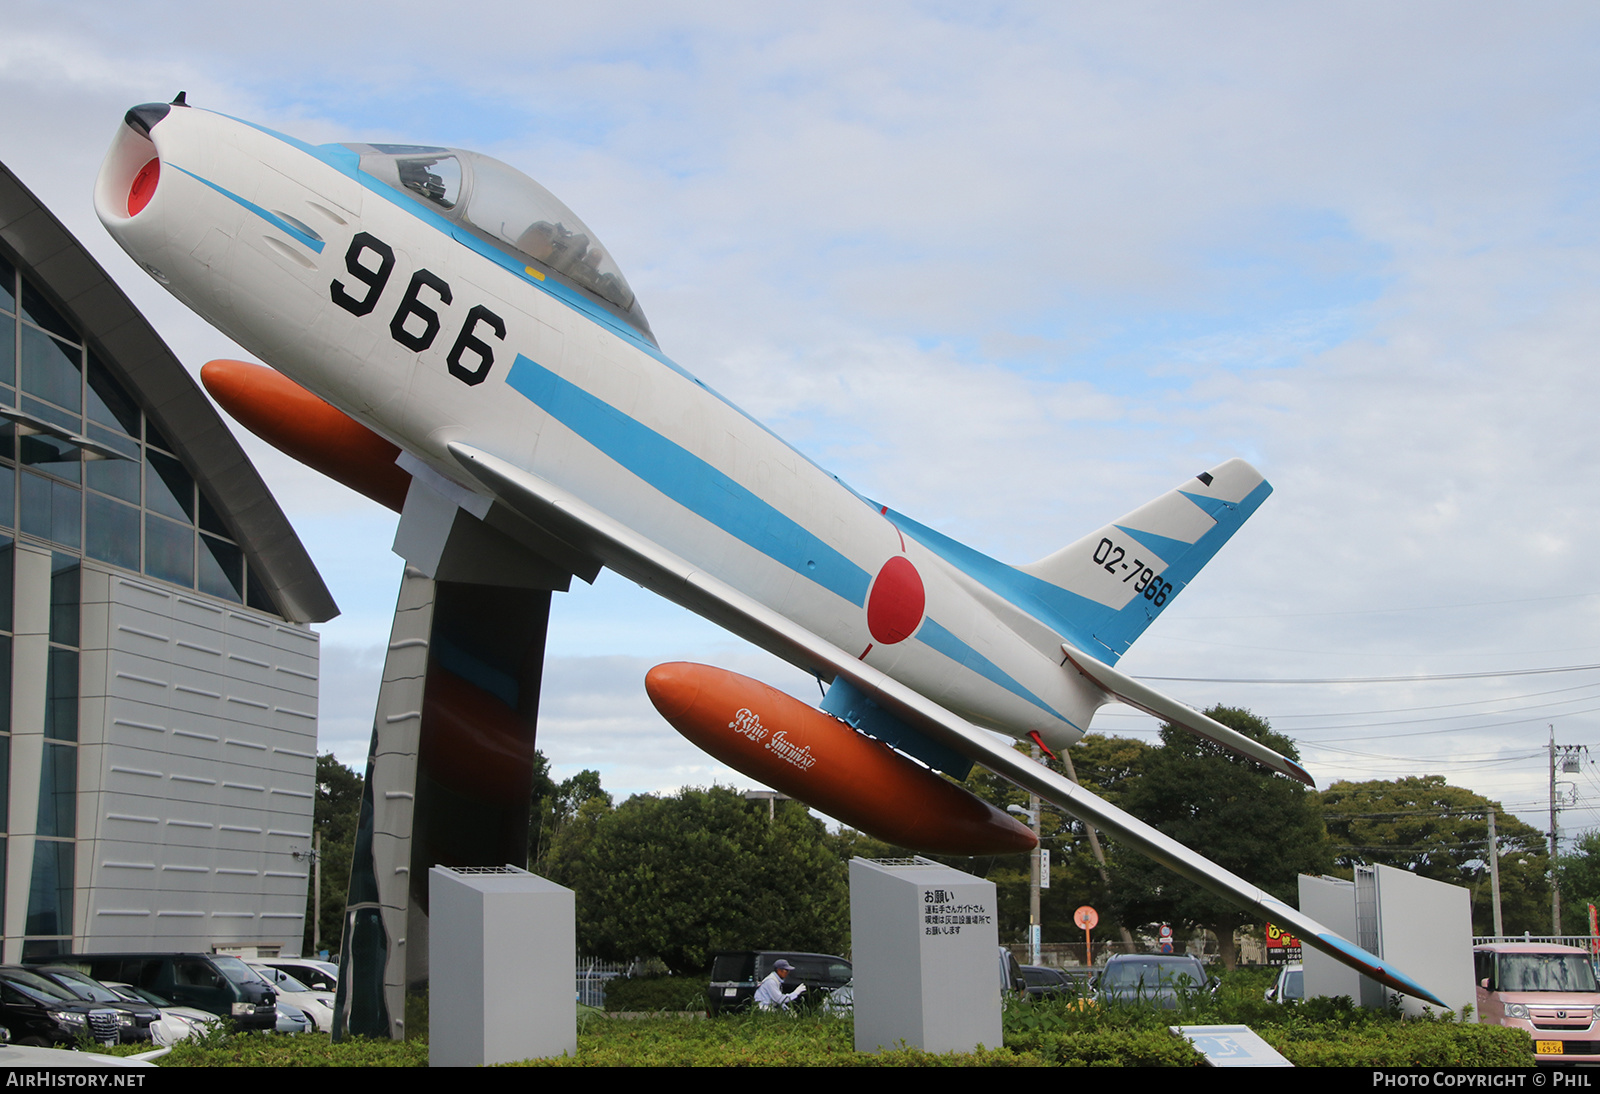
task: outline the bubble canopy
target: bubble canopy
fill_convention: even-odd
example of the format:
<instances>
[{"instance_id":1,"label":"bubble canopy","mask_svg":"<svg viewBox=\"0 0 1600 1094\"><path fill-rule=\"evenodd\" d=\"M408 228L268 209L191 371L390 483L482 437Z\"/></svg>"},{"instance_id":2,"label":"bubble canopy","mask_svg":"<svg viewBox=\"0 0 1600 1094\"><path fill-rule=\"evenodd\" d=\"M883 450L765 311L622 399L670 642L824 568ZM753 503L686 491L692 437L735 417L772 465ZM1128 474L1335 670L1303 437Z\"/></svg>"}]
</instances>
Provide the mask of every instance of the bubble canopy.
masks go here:
<instances>
[{"instance_id":1,"label":"bubble canopy","mask_svg":"<svg viewBox=\"0 0 1600 1094\"><path fill-rule=\"evenodd\" d=\"M418 145L384 144L347 144L347 148L359 154L362 171L418 201L539 272L549 274L592 295L653 342L653 335L632 291L613 259L586 224L547 189L515 168L486 155L458 149Z\"/></svg>"}]
</instances>

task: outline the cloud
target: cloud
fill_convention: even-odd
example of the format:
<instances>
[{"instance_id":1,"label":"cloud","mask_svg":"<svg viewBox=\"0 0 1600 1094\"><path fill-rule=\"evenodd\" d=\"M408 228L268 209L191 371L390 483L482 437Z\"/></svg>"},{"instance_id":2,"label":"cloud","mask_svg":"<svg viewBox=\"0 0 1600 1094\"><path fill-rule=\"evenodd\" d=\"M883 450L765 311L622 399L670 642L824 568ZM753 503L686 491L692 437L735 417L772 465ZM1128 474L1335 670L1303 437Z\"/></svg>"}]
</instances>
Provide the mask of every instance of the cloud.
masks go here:
<instances>
[{"instance_id":1,"label":"cloud","mask_svg":"<svg viewBox=\"0 0 1600 1094\"><path fill-rule=\"evenodd\" d=\"M87 193L112 127L128 105L188 89L192 100L311 139L423 139L480 148L533 174L566 200L616 253L668 353L857 488L1012 563L1038 557L1220 460L1242 454L1266 471L1277 493L1124 661L1129 671L1220 678L1384 677L1600 662L1597 632L1594 358L1600 219L1596 214L1598 16L1580 4L1528 11L1483 4L1289 6L813 4L801 9L725 4L480 5L450 21L420 3L211 8L173 3L15 6L0 51L0 153L91 248L189 365L242 352L173 302L115 249L88 212ZM1298 736L1319 776L1440 772L1535 815L1547 724L1574 744L1596 736L1587 706L1496 699L1538 690L1520 677L1402 685L1184 685L1186 697L1252 706ZM558 770L609 763L620 792L715 776L639 705L643 661L677 656L735 664L748 654L720 631L605 580L557 606L542 737ZM325 675L324 732L356 741L399 567L386 553L391 519L247 441L349 615L324 634L324 658L350 670ZM1351 723L1426 717L1409 707L1461 716L1449 733L1348 744ZM1567 828L1597 823L1574 809Z\"/></svg>"}]
</instances>

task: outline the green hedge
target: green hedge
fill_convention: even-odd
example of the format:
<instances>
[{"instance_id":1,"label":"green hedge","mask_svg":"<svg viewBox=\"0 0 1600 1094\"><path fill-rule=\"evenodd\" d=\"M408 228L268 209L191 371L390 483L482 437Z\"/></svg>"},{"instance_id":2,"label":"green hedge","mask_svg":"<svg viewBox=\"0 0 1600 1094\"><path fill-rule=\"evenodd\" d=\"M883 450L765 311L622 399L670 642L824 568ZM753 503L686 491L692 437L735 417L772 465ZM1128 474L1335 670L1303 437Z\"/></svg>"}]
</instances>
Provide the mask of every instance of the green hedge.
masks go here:
<instances>
[{"instance_id":1,"label":"green hedge","mask_svg":"<svg viewBox=\"0 0 1600 1094\"><path fill-rule=\"evenodd\" d=\"M1389 1026L1341 1030L1292 1030L1263 1026L1255 1031L1296 1066L1350 1067L1406 1066L1531 1067L1535 1063L1532 1040L1526 1031L1493 1025L1455 1024L1444 1021L1410 1021Z\"/></svg>"},{"instance_id":2,"label":"green hedge","mask_svg":"<svg viewBox=\"0 0 1600 1094\"><path fill-rule=\"evenodd\" d=\"M1036 1054L1047 1063L1066 1065L1185 1066L1200 1059L1186 1044L1176 1051L1168 1027L1175 1025L1246 1025L1297 1066L1443 1066L1530 1067L1534 1064L1532 1040L1525 1031L1475 1023L1469 1015L1402 1019L1392 1013L1355 1006L1349 998L1320 998L1284 1005L1264 1002L1254 983L1242 980L1224 984L1215 997L1204 993L1189 996L1175 1012L1148 1006L1100 1006L1077 1000L1013 1004L1005 1010L1006 1047Z\"/></svg>"},{"instance_id":3,"label":"green hedge","mask_svg":"<svg viewBox=\"0 0 1600 1094\"><path fill-rule=\"evenodd\" d=\"M709 979L663 975L646 977L620 977L606 982L604 1010L608 1012L705 1012Z\"/></svg>"},{"instance_id":4,"label":"green hedge","mask_svg":"<svg viewBox=\"0 0 1600 1094\"><path fill-rule=\"evenodd\" d=\"M855 1053L851 1018L744 1012L714 1022L671 1016L624 1020L592 1013L580 1019L578 1057L528 1063L551 1066L1195 1066L1202 1062L1195 1049L1169 1032L1169 1025L1246 1024L1297 1066L1532 1067L1532 1040L1521 1030L1432 1017L1410 1020L1353 1006L1348 999L1321 999L1281 1006L1262 1002L1256 985L1225 985L1216 997L1195 996L1178 1012L1131 1006L1099 1007L1076 1000L1009 1004L1003 1015L1003 1046L968 1053L934 1054L902 1047L868 1055ZM283 1036L214 1032L199 1043L183 1045L159 1062L164 1066L426 1066L428 1045L422 1037L403 1043L355 1040L331 1046L326 1035ZM703 1008L705 985L697 978L661 976L613 980L607 1004L630 1011L691 1011ZM124 1046L116 1051L126 1054L149 1046Z\"/></svg>"}]
</instances>

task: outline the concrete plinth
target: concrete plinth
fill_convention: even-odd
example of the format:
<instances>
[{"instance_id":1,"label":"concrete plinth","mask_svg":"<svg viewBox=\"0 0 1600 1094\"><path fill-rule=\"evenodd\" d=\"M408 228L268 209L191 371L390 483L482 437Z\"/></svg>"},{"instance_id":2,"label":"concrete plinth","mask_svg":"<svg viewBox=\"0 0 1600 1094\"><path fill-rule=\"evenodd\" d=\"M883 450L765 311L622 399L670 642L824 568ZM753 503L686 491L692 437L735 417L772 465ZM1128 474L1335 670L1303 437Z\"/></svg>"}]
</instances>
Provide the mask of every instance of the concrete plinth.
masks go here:
<instances>
[{"instance_id":1,"label":"concrete plinth","mask_svg":"<svg viewBox=\"0 0 1600 1094\"><path fill-rule=\"evenodd\" d=\"M473 1066L576 1053L574 896L571 890L514 867L456 869L436 866L429 871L430 1066Z\"/></svg>"},{"instance_id":2,"label":"concrete plinth","mask_svg":"<svg viewBox=\"0 0 1600 1094\"><path fill-rule=\"evenodd\" d=\"M992 883L925 859L871 860L856 858L850 864L851 911L854 982L855 1047L857 1051L874 1052L901 1044L933 1052L970 1051L981 1045L998 1048L1002 1040L999 951L996 918L996 889Z\"/></svg>"}]
</instances>

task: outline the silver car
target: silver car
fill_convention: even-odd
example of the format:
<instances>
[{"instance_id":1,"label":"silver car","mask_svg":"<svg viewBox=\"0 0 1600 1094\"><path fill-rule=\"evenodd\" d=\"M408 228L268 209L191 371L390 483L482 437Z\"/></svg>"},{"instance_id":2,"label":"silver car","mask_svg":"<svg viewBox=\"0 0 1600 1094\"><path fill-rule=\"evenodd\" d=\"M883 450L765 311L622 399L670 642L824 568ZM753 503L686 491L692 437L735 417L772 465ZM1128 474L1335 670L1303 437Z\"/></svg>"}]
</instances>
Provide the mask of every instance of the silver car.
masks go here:
<instances>
[{"instance_id":1,"label":"silver car","mask_svg":"<svg viewBox=\"0 0 1600 1094\"><path fill-rule=\"evenodd\" d=\"M1112 956L1093 982L1094 997L1101 1004L1146 1005L1161 1009L1176 1010L1186 1003L1213 995L1221 982L1209 975L1200 959L1189 955L1167 954L1131 954Z\"/></svg>"}]
</instances>

